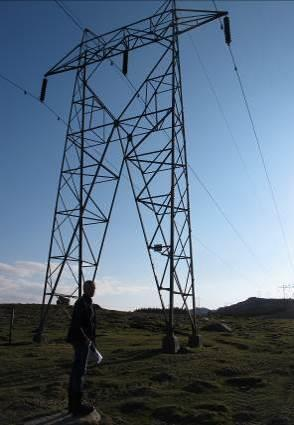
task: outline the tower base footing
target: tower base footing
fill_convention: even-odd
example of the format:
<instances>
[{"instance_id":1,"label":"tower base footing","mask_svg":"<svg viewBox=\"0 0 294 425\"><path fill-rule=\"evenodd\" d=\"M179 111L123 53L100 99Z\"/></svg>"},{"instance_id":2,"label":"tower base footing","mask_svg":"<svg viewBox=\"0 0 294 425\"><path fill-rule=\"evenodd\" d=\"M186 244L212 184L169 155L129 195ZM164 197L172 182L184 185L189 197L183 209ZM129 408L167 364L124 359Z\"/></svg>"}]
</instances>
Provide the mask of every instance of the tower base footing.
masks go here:
<instances>
[{"instance_id":1,"label":"tower base footing","mask_svg":"<svg viewBox=\"0 0 294 425\"><path fill-rule=\"evenodd\" d=\"M178 338L174 335L166 335L162 340L162 349L164 353L175 354L180 350L180 346Z\"/></svg>"}]
</instances>

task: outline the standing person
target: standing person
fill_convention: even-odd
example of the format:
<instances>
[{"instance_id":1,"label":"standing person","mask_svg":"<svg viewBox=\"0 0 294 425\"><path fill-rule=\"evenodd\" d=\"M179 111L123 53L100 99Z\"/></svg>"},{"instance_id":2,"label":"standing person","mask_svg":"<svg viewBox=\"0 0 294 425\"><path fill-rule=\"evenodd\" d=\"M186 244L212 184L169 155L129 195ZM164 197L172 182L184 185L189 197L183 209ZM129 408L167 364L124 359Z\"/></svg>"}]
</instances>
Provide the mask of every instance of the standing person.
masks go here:
<instances>
[{"instance_id":1,"label":"standing person","mask_svg":"<svg viewBox=\"0 0 294 425\"><path fill-rule=\"evenodd\" d=\"M83 289L83 294L76 302L74 306L72 318L68 333L67 341L73 345L74 351L74 357L69 384L68 393L68 411L74 415L85 415L91 413L94 409L94 407L86 403L82 403L83 391L85 376L87 369L87 362L89 347L91 343L95 344L96 330L96 316L92 301L95 291L95 282L89 280L84 282Z\"/></svg>"}]
</instances>

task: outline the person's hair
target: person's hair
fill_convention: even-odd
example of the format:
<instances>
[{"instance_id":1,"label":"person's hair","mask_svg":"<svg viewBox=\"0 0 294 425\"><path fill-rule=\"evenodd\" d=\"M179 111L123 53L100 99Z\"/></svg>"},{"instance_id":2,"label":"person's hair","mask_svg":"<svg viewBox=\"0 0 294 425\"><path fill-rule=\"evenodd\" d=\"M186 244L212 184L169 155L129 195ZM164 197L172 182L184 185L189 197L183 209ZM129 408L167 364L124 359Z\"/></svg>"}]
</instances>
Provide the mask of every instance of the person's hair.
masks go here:
<instances>
[{"instance_id":1,"label":"person's hair","mask_svg":"<svg viewBox=\"0 0 294 425\"><path fill-rule=\"evenodd\" d=\"M95 282L91 280L88 280L84 282L83 286L84 290L87 286L91 285L94 285L95 287Z\"/></svg>"}]
</instances>

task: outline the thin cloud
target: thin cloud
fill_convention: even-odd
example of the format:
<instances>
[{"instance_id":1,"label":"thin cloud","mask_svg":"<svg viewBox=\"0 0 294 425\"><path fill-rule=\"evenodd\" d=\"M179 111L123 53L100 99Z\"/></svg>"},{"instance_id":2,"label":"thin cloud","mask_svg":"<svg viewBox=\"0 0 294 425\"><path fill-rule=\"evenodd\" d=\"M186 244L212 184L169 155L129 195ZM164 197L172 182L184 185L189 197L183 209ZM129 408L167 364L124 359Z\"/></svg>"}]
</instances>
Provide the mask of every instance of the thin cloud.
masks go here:
<instances>
[{"instance_id":1,"label":"thin cloud","mask_svg":"<svg viewBox=\"0 0 294 425\"><path fill-rule=\"evenodd\" d=\"M124 294L133 294L140 293L149 289L150 289L148 286L144 285L128 285L124 284L120 281L111 277L103 277L97 280L97 290L100 295L107 295L111 294L115 295Z\"/></svg>"},{"instance_id":2,"label":"thin cloud","mask_svg":"<svg viewBox=\"0 0 294 425\"><path fill-rule=\"evenodd\" d=\"M0 263L0 302L40 303L42 298L45 272L46 270L46 263L27 261L17 261L12 264L4 263ZM127 296L141 293L150 289L147 285L141 284L127 284L110 276L101 277L96 279L97 289L97 294L102 297L123 295ZM65 271L64 282L66 282L57 289L63 289L63 293L72 293L74 288L73 279L69 271Z\"/></svg>"}]
</instances>

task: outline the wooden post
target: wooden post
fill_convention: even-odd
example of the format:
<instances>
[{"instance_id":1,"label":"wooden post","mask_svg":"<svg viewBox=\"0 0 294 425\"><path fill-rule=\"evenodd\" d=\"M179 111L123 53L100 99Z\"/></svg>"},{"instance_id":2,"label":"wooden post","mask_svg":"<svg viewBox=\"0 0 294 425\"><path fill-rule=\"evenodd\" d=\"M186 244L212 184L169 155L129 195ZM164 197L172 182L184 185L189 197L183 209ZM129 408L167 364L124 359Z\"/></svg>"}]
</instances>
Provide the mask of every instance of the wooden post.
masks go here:
<instances>
[{"instance_id":1,"label":"wooden post","mask_svg":"<svg viewBox=\"0 0 294 425\"><path fill-rule=\"evenodd\" d=\"M9 345L11 345L12 339L12 333L14 318L15 313L14 308L14 306L12 306L12 308L10 318L10 323L9 338Z\"/></svg>"}]
</instances>

